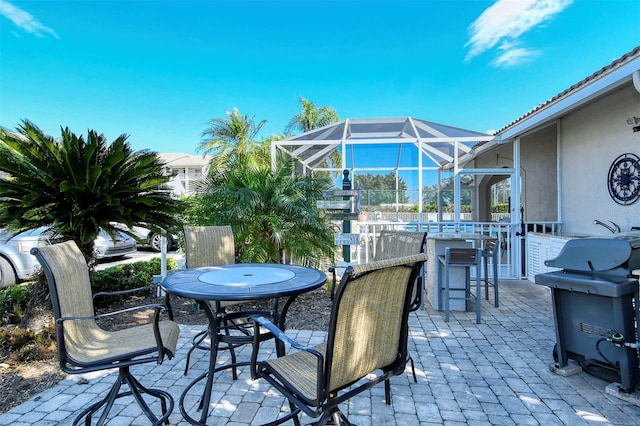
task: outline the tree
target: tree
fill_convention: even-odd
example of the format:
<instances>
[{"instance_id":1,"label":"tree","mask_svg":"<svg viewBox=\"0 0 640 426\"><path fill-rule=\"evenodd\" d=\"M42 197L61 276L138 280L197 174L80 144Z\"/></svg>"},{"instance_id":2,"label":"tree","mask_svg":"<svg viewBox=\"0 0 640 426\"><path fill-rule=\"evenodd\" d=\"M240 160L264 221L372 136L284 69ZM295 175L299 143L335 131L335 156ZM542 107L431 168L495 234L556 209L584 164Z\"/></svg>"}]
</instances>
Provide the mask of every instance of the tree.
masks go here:
<instances>
[{"instance_id":1,"label":"tree","mask_svg":"<svg viewBox=\"0 0 640 426\"><path fill-rule=\"evenodd\" d=\"M237 108L233 107L233 111L226 111L227 118L214 118L209 121L209 126L203 133L205 140L198 145L197 149L205 155L214 155L211 166L218 166L234 162L239 157L250 157L255 158L252 153L260 148L260 144L256 143L254 139L267 121L265 119L255 124L255 118L241 115ZM258 158L262 158L261 154Z\"/></svg>"},{"instance_id":2,"label":"tree","mask_svg":"<svg viewBox=\"0 0 640 426\"><path fill-rule=\"evenodd\" d=\"M314 103L300 96L298 98L301 107L301 111L292 117L287 124L285 128L285 133L290 134L291 130L297 130L305 132L337 122L339 119L338 115L334 108L325 106L316 107Z\"/></svg>"},{"instance_id":3,"label":"tree","mask_svg":"<svg viewBox=\"0 0 640 426\"><path fill-rule=\"evenodd\" d=\"M299 96L298 99L301 107L301 111L292 117L287 124L285 128L285 133L290 134L292 130L298 130L304 133L312 130L326 126L339 121L339 117L334 108L325 106L318 107L311 101ZM342 159L341 153L338 149L334 149L319 165L319 167L325 167L340 168Z\"/></svg>"},{"instance_id":4,"label":"tree","mask_svg":"<svg viewBox=\"0 0 640 426\"><path fill-rule=\"evenodd\" d=\"M316 200L322 198L322 190L328 189L333 185L329 179L321 176L298 176L293 173L295 165L279 156L274 167L270 160L270 141L282 137L277 134L263 141L254 141L255 137L266 121L254 125L254 118L242 117L235 107L232 113L227 112L228 119L212 119L210 127L204 133L212 138L200 144L199 149L207 153L218 154L211 164L209 175L197 187L198 194L187 201L188 205L184 217L186 223L194 225L218 225L227 224L232 227L237 242L238 258L246 262L280 262L286 259L305 264L318 266L320 259L333 259L333 233L330 223L316 207Z\"/></svg>"},{"instance_id":5,"label":"tree","mask_svg":"<svg viewBox=\"0 0 640 426\"><path fill-rule=\"evenodd\" d=\"M448 177L441 180L441 191L443 210L449 212L453 212L455 203L454 194L454 177ZM426 211L437 211L438 184L423 187L423 205L427 206ZM462 210L469 210L472 203L472 189L475 183L474 179L469 180L465 179L461 179L461 192L460 196ZM469 206L466 208L463 206Z\"/></svg>"},{"instance_id":6,"label":"tree","mask_svg":"<svg viewBox=\"0 0 640 426\"><path fill-rule=\"evenodd\" d=\"M379 174L359 174L354 177L354 184L360 184L362 191L362 203L366 205L375 206L382 204L392 204L396 203L396 192L398 193L397 203L407 203L409 198L406 192L407 188L406 182L401 178L398 179L398 186L396 191L396 177L394 173L389 173L385 175Z\"/></svg>"},{"instance_id":7,"label":"tree","mask_svg":"<svg viewBox=\"0 0 640 426\"><path fill-rule=\"evenodd\" d=\"M163 164L155 152L145 151L133 152L124 134L108 145L105 136L89 129L86 140L83 136L77 136L67 128L61 129L61 139L57 141L44 133L30 121L24 120L15 133L2 128L0 132L0 171L8 173L9 179L0 179L0 225L17 232L42 226L50 226L60 240L74 240L90 264L94 261L93 249L95 240L101 228L112 233L112 223L122 223L128 226L142 226L158 232L173 228L179 224L176 218L178 204L162 186L171 178L163 174Z\"/></svg>"},{"instance_id":8,"label":"tree","mask_svg":"<svg viewBox=\"0 0 640 426\"><path fill-rule=\"evenodd\" d=\"M237 258L245 262L262 262L281 263L285 258L302 264L318 267L321 259L333 260L333 230L324 216L316 206L316 200L322 199L322 191L332 187L331 180L312 176L295 176L291 169L281 164L274 169L268 164L256 165L249 161L235 161L233 165L220 169L212 170L209 176L200 185L199 194L190 199L185 222L200 225L231 225L236 239Z\"/></svg>"}]
</instances>

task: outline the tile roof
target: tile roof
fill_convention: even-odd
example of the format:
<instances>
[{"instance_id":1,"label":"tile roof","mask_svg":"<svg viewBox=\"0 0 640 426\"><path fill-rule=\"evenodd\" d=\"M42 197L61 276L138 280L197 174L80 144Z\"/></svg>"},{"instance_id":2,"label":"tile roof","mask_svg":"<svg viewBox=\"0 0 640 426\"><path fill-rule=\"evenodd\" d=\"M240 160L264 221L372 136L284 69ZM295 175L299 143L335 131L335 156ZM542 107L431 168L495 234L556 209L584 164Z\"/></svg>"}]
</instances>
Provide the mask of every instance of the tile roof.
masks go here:
<instances>
[{"instance_id":1,"label":"tile roof","mask_svg":"<svg viewBox=\"0 0 640 426\"><path fill-rule=\"evenodd\" d=\"M575 92L588 85L640 55L640 46L636 46L632 51L625 54L584 79L573 85L544 102L536 106L521 116L514 120L495 132L494 134L499 134L525 119Z\"/></svg>"}]
</instances>

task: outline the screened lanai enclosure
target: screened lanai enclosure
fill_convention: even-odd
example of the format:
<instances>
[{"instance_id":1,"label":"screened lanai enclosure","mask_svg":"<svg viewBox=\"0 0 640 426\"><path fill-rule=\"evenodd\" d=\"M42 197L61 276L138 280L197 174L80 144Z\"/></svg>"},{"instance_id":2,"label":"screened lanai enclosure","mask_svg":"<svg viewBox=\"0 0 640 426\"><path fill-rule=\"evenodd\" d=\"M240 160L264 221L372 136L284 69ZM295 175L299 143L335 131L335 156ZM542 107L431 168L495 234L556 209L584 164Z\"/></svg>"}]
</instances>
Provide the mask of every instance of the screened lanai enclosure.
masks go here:
<instances>
[{"instance_id":1,"label":"screened lanai enclosure","mask_svg":"<svg viewBox=\"0 0 640 426\"><path fill-rule=\"evenodd\" d=\"M500 275L505 278L520 278L519 250L512 249L513 234L519 230L521 220L518 209L510 208L520 204L511 183L518 180L515 168L478 169L473 167L475 157L480 150L484 151L497 143L492 135L409 117L395 118L347 119L334 124L272 143L272 160L279 154L295 158L299 173L329 173L334 180L338 190L345 188L345 173L351 189L357 191L357 196L336 198L353 199L349 208L352 215L335 215L343 233L357 234L359 244L352 244L345 256L351 263L367 261L372 258L376 237L382 229L401 229L434 232L478 232L495 236L500 240L502 250ZM331 208L330 201L323 206ZM337 202L334 207L344 206Z\"/></svg>"}]
</instances>

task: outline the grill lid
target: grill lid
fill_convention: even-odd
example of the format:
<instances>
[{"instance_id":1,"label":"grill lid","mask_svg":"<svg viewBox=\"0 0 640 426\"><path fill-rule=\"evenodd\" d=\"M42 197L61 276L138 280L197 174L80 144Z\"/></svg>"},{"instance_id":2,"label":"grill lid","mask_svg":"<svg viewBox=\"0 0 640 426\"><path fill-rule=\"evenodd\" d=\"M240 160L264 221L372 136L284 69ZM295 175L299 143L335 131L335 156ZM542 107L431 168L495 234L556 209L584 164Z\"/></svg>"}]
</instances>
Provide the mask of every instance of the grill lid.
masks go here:
<instances>
[{"instance_id":1,"label":"grill lid","mask_svg":"<svg viewBox=\"0 0 640 426\"><path fill-rule=\"evenodd\" d=\"M640 233L634 232L616 234L609 237L592 237L569 240L556 258L544 261L546 266L560 268L567 270L586 272L599 272L610 271L616 268L631 266L627 264L634 251L640 250Z\"/></svg>"}]
</instances>

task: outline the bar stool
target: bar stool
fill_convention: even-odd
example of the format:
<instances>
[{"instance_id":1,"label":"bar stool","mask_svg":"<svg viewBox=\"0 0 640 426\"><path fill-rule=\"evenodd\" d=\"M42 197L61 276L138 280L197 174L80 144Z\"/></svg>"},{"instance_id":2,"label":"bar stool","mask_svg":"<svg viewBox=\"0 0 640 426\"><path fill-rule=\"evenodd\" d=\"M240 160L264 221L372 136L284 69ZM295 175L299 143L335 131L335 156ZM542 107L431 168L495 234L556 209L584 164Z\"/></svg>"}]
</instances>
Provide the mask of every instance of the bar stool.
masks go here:
<instances>
[{"instance_id":1,"label":"bar stool","mask_svg":"<svg viewBox=\"0 0 640 426\"><path fill-rule=\"evenodd\" d=\"M481 288L482 280L481 273L482 249L476 248L456 248L446 247L444 256L438 256L438 283L440 291L439 298L439 310L442 310L442 303L444 298L445 323L449 321L450 300L465 300L465 310L469 310L471 300L476 299L476 323L481 323ZM465 287L450 287L450 272L453 267L461 267L465 268ZM471 292L471 268L476 267L476 288L475 297ZM451 291L464 291L464 297L450 297Z\"/></svg>"},{"instance_id":2,"label":"bar stool","mask_svg":"<svg viewBox=\"0 0 640 426\"><path fill-rule=\"evenodd\" d=\"M485 294L485 300L489 300L489 287L494 287L494 307L499 307L498 269L498 263L500 247L495 238L490 240L486 240L483 247L482 255L484 270ZM489 280L489 275L488 260L492 259L493 282Z\"/></svg>"}]
</instances>

